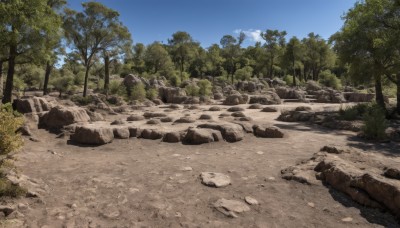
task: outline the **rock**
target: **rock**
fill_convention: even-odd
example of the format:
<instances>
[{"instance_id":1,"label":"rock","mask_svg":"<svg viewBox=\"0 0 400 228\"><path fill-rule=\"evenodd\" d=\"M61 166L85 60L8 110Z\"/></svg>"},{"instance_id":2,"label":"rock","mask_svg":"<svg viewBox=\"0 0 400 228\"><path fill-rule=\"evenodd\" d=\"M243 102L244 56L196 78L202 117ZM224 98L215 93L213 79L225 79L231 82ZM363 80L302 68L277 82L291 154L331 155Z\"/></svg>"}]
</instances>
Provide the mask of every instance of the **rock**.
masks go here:
<instances>
[{"instance_id":1,"label":"rock","mask_svg":"<svg viewBox=\"0 0 400 228\"><path fill-rule=\"evenodd\" d=\"M143 116L136 115L132 115L128 117L127 116L127 121L141 121L145 119Z\"/></svg>"},{"instance_id":2,"label":"rock","mask_svg":"<svg viewBox=\"0 0 400 228\"><path fill-rule=\"evenodd\" d=\"M133 87L141 83L145 85L145 83L143 83L142 78L138 76L130 74L125 76L123 82L122 82L125 87Z\"/></svg>"},{"instance_id":3,"label":"rock","mask_svg":"<svg viewBox=\"0 0 400 228\"><path fill-rule=\"evenodd\" d=\"M217 111L221 111L221 108L217 106L213 106L209 108L209 111L213 111L211 112Z\"/></svg>"},{"instance_id":4,"label":"rock","mask_svg":"<svg viewBox=\"0 0 400 228\"><path fill-rule=\"evenodd\" d=\"M296 99L302 102L306 102L306 91L304 91L292 88L284 87L279 87L275 88L275 90L278 95L281 99Z\"/></svg>"},{"instance_id":5,"label":"rock","mask_svg":"<svg viewBox=\"0 0 400 228\"><path fill-rule=\"evenodd\" d=\"M324 103L345 103L346 101L342 93L331 89L327 90L322 90L315 92L315 97L316 95L317 102Z\"/></svg>"},{"instance_id":6,"label":"rock","mask_svg":"<svg viewBox=\"0 0 400 228\"><path fill-rule=\"evenodd\" d=\"M172 104L168 106L168 108L172 109L176 109L174 110L178 109L182 109L182 106L177 104Z\"/></svg>"},{"instance_id":7,"label":"rock","mask_svg":"<svg viewBox=\"0 0 400 228\"><path fill-rule=\"evenodd\" d=\"M140 137L142 133L143 130L137 127L130 126L129 128L128 126L128 128L130 135L131 138L136 137Z\"/></svg>"},{"instance_id":8,"label":"rock","mask_svg":"<svg viewBox=\"0 0 400 228\"><path fill-rule=\"evenodd\" d=\"M199 119L200 120L211 120L212 118L212 116L211 115L203 114L202 114Z\"/></svg>"},{"instance_id":9,"label":"rock","mask_svg":"<svg viewBox=\"0 0 400 228\"><path fill-rule=\"evenodd\" d=\"M209 124L204 124L198 125L198 128L206 128L220 131L225 141L226 140L228 142L235 142L240 141L244 138L243 127L237 124L213 124L207 123Z\"/></svg>"},{"instance_id":10,"label":"rock","mask_svg":"<svg viewBox=\"0 0 400 228\"><path fill-rule=\"evenodd\" d=\"M164 103L159 99L153 99L152 101L155 105L159 106L157 105L163 105Z\"/></svg>"},{"instance_id":11,"label":"rock","mask_svg":"<svg viewBox=\"0 0 400 228\"><path fill-rule=\"evenodd\" d=\"M312 111L312 108L308 106L298 106L300 107L296 107L295 110L296 111L300 111L298 112L305 111Z\"/></svg>"},{"instance_id":12,"label":"rock","mask_svg":"<svg viewBox=\"0 0 400 228\"><path fill-rule=\"evenodd\" d=\"M159 120L163 123L172 122L175 120L173 118L169 117L164 117Z\"/></svg>"},{"instance_id":13,"label":"rock","mask_svg":"<svg viewBox=\"0 0 400 228\"><path fill-rule=\"evenodd\" d=\"M396 168L387 168L384 173L385 176L389 178L394 179L400 180L400 169Z\"/></svg>"},{"instance_id":14,"label":"rock","mask_svg":"<svg viewBox=\"0 0 400 228\"><path fill-rule=\"evenodd\" d=\"M90 118L87 113L85 109L78 107L69 107L57 106L52 108L51 107L50 111L39 118L39 126L44 127L48 129L59 129L65 126L76 123L82 123L89 122Z\"/></svg>"},{"instance_id":15,"label":"rock","mask_svg":"<svg viewBox=\"0 0 400 228\"><path fill-rule=\"evenodd\" d=\"M281 104L282 102L278 95L275 93L270 91L270 92L267 93L263 95L259 95L250 97L250 99L249 103L252 104L258 103L259 104L266 105L270 105Z\"/></svg>"},{"instance_id":16,"label":"rock","mask_svg":"<svg viewBox=\"0 0 400 228\"><path fill-rule=\"evenodd\" d=\"M229 217L237 218L235 217L237 217L236 213L241 213L245 212L250 211L250 207L246 204L242 202L234 200L229 200L222 198L215 202L213 206L220 212Z\"/></svg>"},{"instance_id":17,"label":"rock","mask_svg":"<svg viewBox=\"0 0 400 228\"><path fill-rule=\"evenodd\" d=\"M167 114L163 113L157 113L149 112L145 112L143 116L147 119L154 118L168 117L167 116Z\"/></svg>"},{"instance_id":18,"label":"rock","mask_svg":"<svg viewBox=\"0 0 400 228\"><path fill-rule=\"evenodd\" d=\"M123 120L116 120L112 122L111 121L110 125L126 125L127 123Z\"/></svg>"},{"instance_id":19,"label":"rock","mask_svg":"<svg viewBox=\"0 0 400 228\"><path fill-rule=\"evenodd\" d=\"M250 205L258 205L259 203L257 200L249 196L246 196L245 198L245 202L249 204Z\"/></svg>"},{"instance_id":20,"label":"rock","mask_svg":"<svg viewBox=\"0 0 400 228\"><path fill-rule=\"evenodd\" d=\"M70 139L75 142L83 144L96 145L101 145L109 143L114 139L114 135L113 130L112 128L98 127L100 126L91 125L87 125L89 126L77 126L75 130L75 133L70 136Z\"/></svg>"},{"instance_id":21,"label":"rock","mask_svg":"<svg viewBox=\"0 0 400 228\"><path fill-rule=\"evenodd\" d=\"M202 183L203 184L210 187L217 187L215 188L225 187L231 184L231 180L229 176L226 175L221 173L207 172L202 172L200 175L200 176Z\"/></svg>"},{"instance_id":22,"label":"rock","mask_svg":"<svg viewBox=\"0 0 400 228\"><path fill-rule=\"evenodd\" d=\"M346 217L346 218L341 219L341 221L346 222L352 222L353 220L354 219L350 217Z\"/></svg>"},{"instance_id":23,"label":"rock","mask_svg":"<svg viewBox=\"0 0 400 228\"><path fill-rule=\"evenodd\" d=\"M186 172L190 171L193 171L193 168L191 167L184 167L180 169L182 170L180 171L188 171Z\"/></svg>"},{"instance_id":24,"label":"rock","mask_svg":"<svg viewBox=\"0 0 400 228\"><path fill-rule=\"evenodd\" d=\"M254 134L256 137L269 138L282 138L284 137L284 133L277 127L271 126L263 126L255 125L254 127L253 125Z\"/></svg>"},{"instance_id":25,"label":"rock","mask_svg":"<svg viewBox=\"0 0 400 228\"><path fill-rule=\"evenodd\" d=\"M246 115L242 112L235 112L230 115L233 117L246 117Z\"/></svg>"},{"instance_id":26,"label":"rock","mask_svg":"<svg viewBox=\"0 0 400 228\"><path fill-rule=\"evenodd\" d=\"M244 111L244 109L240 107L232 107L227 110L229 112L239 112Z\"/></svg>"},{"instance_id":27,"label":"rock","mask_svg":"<svg viewBox=\"0 0 400 228\"><path fill-rule=\"evenodd\" d=\"M130 136L130 132L128 128L129 127L117 127L119 128L114 128L113 130L114 138L123 139L128 139Z\"/></svg>"},{"instance_id":28,"label":"rock","mask_svg":"<svg viewBox=\"0 0 400 228\"><path fill-rule=\"evenodd\" d=\"M163 138L164 134L163 132L156 129L144 129L141 134L141 138L145 139L156 140L161 139Z\"/></svg>"},{"instance_id":29,"label":"rock","mask_svg":"<svg viewBox=\"0 0 400 228\"><path fill-rule=\"evenodd\" d=\"M187 108L189 110L196 110L201 108L197 105L192 105Z\"/></svg>"},{"instance_id":30,"label":"rock","mask_svg":"<svg viewBox=\"0 0 400 228\"><path fill-rule=\"evenodd\" d=\"M275 107L264 107L262 110L262 112L278 112L278 109Z\"/></svg>"},{"instance_id":31,"label":"rock","mask_svg":"<svg viewBox=\"0 0 400 228\"><path fill-rule=\"evenodd\" d=\"M249 106L248 109L261 109L264 107L260 104L253 104Z\"/></svg>"},{"instance_id":32,"label":"rock","mask_svg":"<svg viewBox=\"0 0 400 228\"><path fill-rule=\"evenodd\" d=\"M375 98L375 94L373 93L368 93L350 92L345 92L343 94L345 98L348 102L353 102L357 103L364 102L372 102Z\"/></svg>"},{"instance_id":33,"label":"rock","mask_svg":"<svg viewBox=\"0 0 400 228\"><path fill-rule=\"evenodd\" d=\"M224 117L229 117L232 115L229 113L222 113L218 116L221 117L223 118Z\"/></svg>"},{"instance_id":34,"label":"rock","mask_svg":"<svg viewBox=\"0 0 400 228\"><path fill-rule=\"evenodd\" d=\"M160 87L159 90L159 95L161 99L164 103L169 103L180 104L186 101L187 99L185 90L180 88L164 87Z\"/></svg>"},{"instance_id":35,"label":"rock","mask_svg":"<svg viewBox=\"0 0 400 228\"><path fill-rule=\"evenodd\" d=\"M195 121L196 120L190 117L182 117L180 118L175 121L174 120L174 124L185 123L194 123Z\"/></svg>"},{"instance_id":36,"label":"rock","mask_svg":"<svg viewBox=\"0 0 400 228\"><path fill-rule=\"evenodd\" d=\"M165 142L172 143L176 143L180 142L182 137L181 136L181 132L169 132L165 134L162 141Z\"/></svg>"},{"instance_id":37,"label":"rock","mask_svg":"<svg viewBox=\"0 0 400 228\"><path fill-rule=\"evenodd\" d=\"M287 112L282 112L280 116L278 118L279 121L290 122L304 122L311 121L315 118L315 114L314 112L302 111L285 111Z\"/></svg>"},{"instance_id":38,"label":"rock","mask_svg":"<svg viewBox=\"0 0 400 228\"><path fill-rule=\"evenodd\" d=\"M0 211L3 212L6 217L13 213L16 209L14 206L10 206L2 205L0 207Z\"/></svg>"},{"instance_id":39,"label":"rock","mask_svg":"<svg viewBox=\"0 0 400 228\"><path fill-rule=\"evenodd\" d=\"M42 142L40 140L35 137L30 137L29 140L33 142Z\"/></svg>"},{"instance_id":40,"label":"rock","mask_svg":"<svg viewBox=\"0 0 400 228\"><path fill-rule=\"evenodd\" d=\"M147 121L146 124L152 125L156 125L161 124L161 121L157 119L151 119Z\"/></svg>"},{"instance_id":41,"label":"rock","mask_svg":"<svg viewBox=\"0 0 400 228\"><path fill-rule=\"evenodd\" d=\"M306 87L306 91L309 92L318 91L322 89L322 88L319 84L318 82L312 80L308 80L307 83Z\"/></svg>"},{"instance_id":42,"label":"rock","mask_svg":"<svg viewBox=\"0 0 400 228\"><path fill-rule=\"evenodd\" d=\"M250 122L248 121L252 121L254 120L250 117L241 117L237 120L241 121Z\"/></svg>"},{"instance_id":43,"label":"rock","mask_svg":"<svg viewBox=\"0 0 400 228\"><path fill-rule=\"evenodd\" d=\"M248 133L253 133L253 126L251 124L243 122L233 122L236 124L242 127L245 132Z\"/></svg>"},{"instance_id":44,"label":"rock","mask_svg":"<svg viewBox=\"0 0 400 228\"><path fill-rule=\"evenodd\" d=\"M95 112L91 112L93 111L86 110L87 113L90 118L90 121L93 122L100 121L104 121L105 119L102 114Z\"/></svg>"},{"instance_id":45,"label":"rock","mask_svg":"<svg viewBox=\"0 0 400 228\"><path fill-rule=\"evenodd\" d=\"M24 125L19 128L18 128L16 132L19 133L21 133L21 135L26 136L32 136L31 130L30 129L28 125L24 124Z\"/></svg>"},{"instance_id":46,"label":"rock","mask_svg":"<svg viewBox=\"0 0 400 228\"><path fill-rule=\"evenodd\" d=\"M225 105L232 105L247 104L249 99L249 96L247 95L242 95L235 94L228 96L223 103Z\"/></svg>"},{"instance_id":47,"label":"rock","mask_svg":"<svg viewBox=\"0 0 400 228\"><path fill-rule=\"evenodd\" d=\"M340 154L344 152L344 150L339 149L333 146L324 146L320 151L329 153L334 154Z\"/></svg>"},{"instance_id":48,"label":"rock","mask_svg":"<svg viewBox=\"0 0 400 228\"><path fill-rule=\"evenodd\" d=\"M208 129L189 128L183 140L181 140L185 143L193 145L198 145L207 143L216 142L222 140L222 136L220 132L215 130L209 129Z\"/></svg>"},{"instance_id":49,"label":"rock","mask_svg":"<svg viewBox=\"0 0 400 228\"><path fill-rule=\"evenodd\" d=\"M222 100L223 98L223 94L221 93L214 93L214 100Z\"/></svg>"},{"instance_id":50,"label":"rock","mask_svg":"<svg viewBox=\"0 0 400 228\"><path fill-rule=\"evenodd\" d=\"M21 99L16 99L13 104L13 106L17 112L24 114L27 113L39 113L43 112L48 111L54 106L44 98L40 97L31 97L33 98Z\"/></svg>"}]
</instances>

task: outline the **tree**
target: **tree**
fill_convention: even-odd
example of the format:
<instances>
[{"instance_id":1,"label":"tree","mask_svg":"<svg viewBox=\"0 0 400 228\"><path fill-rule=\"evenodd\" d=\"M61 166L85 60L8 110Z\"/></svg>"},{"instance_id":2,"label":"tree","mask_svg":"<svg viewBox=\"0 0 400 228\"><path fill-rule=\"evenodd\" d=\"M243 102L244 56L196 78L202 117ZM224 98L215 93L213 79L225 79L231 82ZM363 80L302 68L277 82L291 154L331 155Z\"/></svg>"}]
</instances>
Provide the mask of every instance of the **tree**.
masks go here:
<instances>
[{"instance_id":1,"label":"tree","mask_svg":"<svg viewBox=\"0 0 400 228\"><path fill-rule=\"evenodd\" d=\"M116 29L124 30L119 21L119 13L106 7L100 3L96 2L81 3L84 9L83 12L79 12L69 9L65 10L64 24L65 36L73 51L80 57L80 61L85 67L85 75L83 95L85 98L87 94L88 80L90 69L95 62L96 55L101 51L109 50L110 47L115 47L111 45L120 40L113 37L116 33Z\"/></svg>"},{"instance_id":2,"label":"tree","mask_svg":"<svg viewBox=\"0 0 400 228\"><path fill-rule=\"evenodd\" d=\"M141 74L145 72L145 63L144 56L145 58L146 49L145 45L141 43L137 43L133 48L133 58L131 59L133 63L133 69L136 73Z\"/></svg>"},{"instance_id":3,"label":"tree","mask_svg":"<svg viewBox=\"0 0 400 228\"><path fill-rule=\"evenodd\" d=\"M49 6L47 0L2 0L0 6L0 28L2 31L2 37L0 40L3 47L8 51L7 56L8 67L6 85L4 90L3 103L11 102L14 79L15 68L16 64L38 61L47 50L46 43L46 35L50 35L58 31L61 24L61 20L54 10Z\"/></svg>"},{"instance_id":4,"label":"tree","mask_svg":"<svg viewBox=\"0 0 400 228\"><path fill-rule=\"evenodd\" d=\"M187 32L179 31L172 35L172 39L169 39L168 42L171 48L171 52L173 59L173 60L179 67L180 72L181 80L183 80L183 74L185 66L194 56L195 55L193 45L194 47L194 42L191 36Z\"/></svg>"},{"instance_id":5,"label":"tree","mask_svg":"<svg viewBox=\"0 0 400 228\"><path fill-rule=\"evenodd\" d=\"M206 62L208 73L214 78L215 76L222 75L222 71L223 69L222 65L224 61L224 59L221 55L221 51L220 47L216 44L214 44L210 46L207 51Z\"/></svg>"},{"instance_id":6,"label":"tree","mask_svg":"<svg viewBox=\"0 0 400 228\"><path fill-rule=\"evenodd\" d=\"M268 75L271 78L275 77L274 76L274 66L276 62L280 52L281 52L285 45L285 37L288 33L285 31L271 30L266 30L266 32L261 33L261 37L265 40L265 47L268 57L269 64Z\"/></svg>"},{"instance_id":7,"label":"tree","mask_svg":"<svg viewBox=\"0 0 400 228\"><path fill-rule=\"evenodd\" d=\"M387 71L392 64L392 60L395 53L389 45L385 45L384 39L383 39L386 34L382 23L379 22L376 17L378 11L383 9L381 6L382 1L370 0L372 1L358 2L355 7L349 10L345 16L345 22L343 28L331 38L335 44L335 48L342 62L349 64L349 71L353 78L364 81L373 80L375 85L376 101L385 110L385 105L382 87L382 77ZM364 77L360 78L358 77L362 74Z\"/></svg>"},{"instance_id":8,"label":"tree","mask_svg":"<svg viewBox=\"0 0 400 228\"><path fill-rule=\"evenodd\" d=\"M220 43L222 47L222 55L225 59L224 65L225 69L228 73L228 80L229 78L229 74L231 77L231 81L233 85L234 79L234 75L236 71L236 70L241 67L238 67L239 58L241 55L242 50L241 49L241 45L243 42L245 38L245 33L241 32L238 38L239 39L237 39L230 35L226 35L221 38Z\"/></svg>"},{"instance_id":9,"label":"tree","mask_svg":"<svg viewBox=\"0 0 400 228\"><path fill-rule=\"evenodd\" d=\"M285 63L290 63L293 71L293 86L297 86L296 77L296 61L298 61L301 59L302 55L302 46L300 41L296 36L292 37L286 46L286 47L283 58Z\"/></svg>"},{"instance_id":10,"label":"tree","mask_svg":"<svg viewBox=\"0 0 400 228\"><path fill-rule=\"evenodd\" d=\"M156 42L154 43L149 45L147 48L144 58L145 63L147 67L148 72L152 72L152 73L156 74L161 71L162 73L169 71L172 67L172 61L167 51L162 44Z\"/></svg>"}]
</instances>

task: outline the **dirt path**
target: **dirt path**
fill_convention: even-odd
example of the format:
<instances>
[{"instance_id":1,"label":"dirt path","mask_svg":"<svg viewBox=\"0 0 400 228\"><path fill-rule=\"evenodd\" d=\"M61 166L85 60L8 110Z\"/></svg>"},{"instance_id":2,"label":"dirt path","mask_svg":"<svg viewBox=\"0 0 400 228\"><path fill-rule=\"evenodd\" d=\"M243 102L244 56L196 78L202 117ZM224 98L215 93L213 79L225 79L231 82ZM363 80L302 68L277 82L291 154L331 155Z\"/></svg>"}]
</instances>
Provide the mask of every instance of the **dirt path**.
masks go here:
<instances>
[{"instance_id":1,"label":"dirt path","mask_svg":"<svg viewBox=\"0 0 400 228\"><path fill-rule=\"evenodd\" d=\"M232 143L222 142L192 146L139 139L115 140L110 144L98 147L80 147L68 144L67 139L57 139L56 136L43 130L32 130L40 142L32 142L27 140L23 151L18 156L17 167L25 174L40 184L40 199L19 199L20 203L29 206L20 211L25 216L21 218L28 227L394 227L399 226L390 214L364 208L353 202L347 197L325 186L311 186L281 179L280 170L310 157L324 145L331 144L342 146L357 146L357 141L353 141L354 133L337 131L333 132L322 128L295 123L285 123L274 121L278 113L262 113L258 110L246 110L246 115L251 116L257 124L265 122L277 125L287 131L288 136L283 139L261 139L248 134L242 142ZM229 218L213 208L212 204L221 198L243 200L247 195L257 199L259 205L250 206L251 210L240 214L238 218ZM205 171L225 173L231 177L232 184L224 188L212 188L202 185L199 177L200 173ZM200 114L205 111L196 110L192 113ZM349 217L353 220L348 222L341 220ZM211 115L216 118L221 111ZM324 108L322 105L314 108Z\"/></svg>"}]
</instances>

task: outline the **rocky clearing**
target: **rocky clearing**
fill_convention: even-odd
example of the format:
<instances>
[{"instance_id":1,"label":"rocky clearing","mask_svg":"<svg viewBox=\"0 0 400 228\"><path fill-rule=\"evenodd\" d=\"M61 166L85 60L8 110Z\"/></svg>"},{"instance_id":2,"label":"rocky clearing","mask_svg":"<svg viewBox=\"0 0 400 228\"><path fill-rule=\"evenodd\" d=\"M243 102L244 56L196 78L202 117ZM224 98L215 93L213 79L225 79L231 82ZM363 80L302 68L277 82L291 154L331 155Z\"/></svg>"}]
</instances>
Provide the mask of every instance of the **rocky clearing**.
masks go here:
<instances>
[{"instance_id":1,"label":"rocky clearing","mask_svg":"<svg viewBox=\"0 0 400 228\"><path fill-rule=\"evenodd\" d=\"M302 161L309 159L324 146L331 145L358 152L367 159L371 157L383 163L399 167L400 163L399 143L371 144L361 143L354 132L346 131L334 131L315 125L277 121L280 112L262 112L258 109L249 109L249 104L234 106L243 108L243 114L251 118L251 124L266 124L278 127L285 133L284 138L261 138L245 133L243 140L233 143L222 141L197 145L187 145L183 143L169 143L139 138L115 139L111 143L100 146L87 146L74 144L69 137L59 137L43 129L31 128L32 135L40 141L35 142L26 137L25 146L15 157L21 183L27 184L30 193L39 197L23 198L16 200L4 199L2 204L13 211L2 224L6 227L338 227L398 227L399 223L388 210L365 207L353 201L350 197L315 179L306 184L282 179L281 171ZM106 121L125 120L133 114L141 116L145 113L164 113L176 120L184 116L196 119L195 123L161 123L149 126L145 118L134 123L138 126L167 131L178 131L204 123L227 123L233 121L234 117L219 118L221 113L228 113L229 106L217 105L221 111L207 111L213 106L201 105L194 108L179 106L176 110L161 106L148 107L122 114L104 116ZM340 108L335 104L311 104L288 103L275 106L278 110L294 108L301 105L308 105L315 111L332 110ZM213 187L206 186L200 175L204 172L212 172L211 177L219 173L223 179ZM203 114L209 115L213 120L196 120Z\"/></svg>"}]
</instances>

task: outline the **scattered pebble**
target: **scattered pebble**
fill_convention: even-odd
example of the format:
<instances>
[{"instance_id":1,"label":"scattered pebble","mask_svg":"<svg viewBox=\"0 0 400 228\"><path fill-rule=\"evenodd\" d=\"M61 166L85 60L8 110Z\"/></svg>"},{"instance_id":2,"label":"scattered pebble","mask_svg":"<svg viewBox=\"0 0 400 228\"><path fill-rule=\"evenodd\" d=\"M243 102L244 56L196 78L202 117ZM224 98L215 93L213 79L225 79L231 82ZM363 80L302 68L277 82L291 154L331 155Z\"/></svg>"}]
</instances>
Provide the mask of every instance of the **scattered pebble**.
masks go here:
<instances>
[{"instance_id":1,"label":"scattered pebble","mask_svg":"<svg viewBox=\"0 0 400 228\"><path fill-rule=\"evenodd\" d=\"M311 202L310 201L307 205L313 208L315 208L315 204Z\"/></svg>"},{"instance_id":2,"label":"scattered pebble","mask_svg":"<svg viewBox=\"0 0 400 228\"><path fill-rule=\"evenodd\" d=\"M250 205L258 205L259 203L257 200L249 196L246 196L245 199L246 203L248 203Z\"/></svg>"},{"instance_id":3,"label":"scattered pebble","mask_svg":"<svg viewBox=\"0 0 400 228\"><path fill-rule=\"evenodd\" d=\"M349 217L345 217L347 218L343 218L342 221L345 222L352 222L353 220L353 218Z\"/></svg>"}]
</instances>

